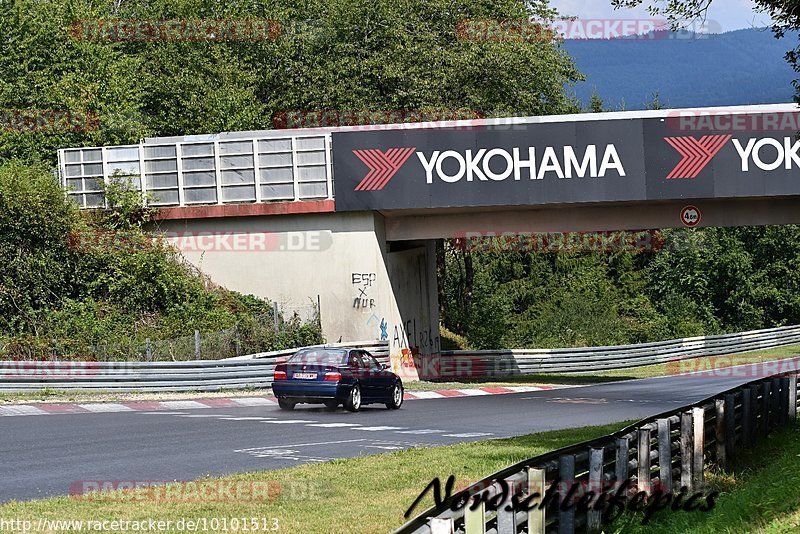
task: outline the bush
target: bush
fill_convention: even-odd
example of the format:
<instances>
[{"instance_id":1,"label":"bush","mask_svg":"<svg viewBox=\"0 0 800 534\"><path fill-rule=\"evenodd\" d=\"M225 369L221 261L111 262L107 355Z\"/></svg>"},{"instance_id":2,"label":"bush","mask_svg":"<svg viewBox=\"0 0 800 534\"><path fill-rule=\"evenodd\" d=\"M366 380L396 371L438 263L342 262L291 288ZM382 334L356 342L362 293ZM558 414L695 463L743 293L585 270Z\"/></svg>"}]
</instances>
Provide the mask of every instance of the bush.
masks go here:
<instances>
[{"instance_id":1,"label":"bush","mask_svg":"<svg viewBox=\"0 0 800 534\"><path fill-rule=\"evenodd\" d=\"M68 201L53 175L44 168L12 162L0 167L0 259L6 267L0 272L0 324L4 333L4 356L16 358L39 358L126 359L143 357L146 338L153 342L192 335L196 329L219 341L203 354L203 358L233 356L237 352L274 350L322 342L316 321L305 323L296 317L281 318L282 329L276 334L270 303L253 296L246 296L215 286L184 262L177 251L162 241L154 238L143 228L151 216L140 195L124 177L117 177L106 190L109 208L95 212L80 212ZM186 358L194 355L193 342L173 342L163 356ZM235 328L238 341L225 332Z\"/></svg>"}]
</instances>

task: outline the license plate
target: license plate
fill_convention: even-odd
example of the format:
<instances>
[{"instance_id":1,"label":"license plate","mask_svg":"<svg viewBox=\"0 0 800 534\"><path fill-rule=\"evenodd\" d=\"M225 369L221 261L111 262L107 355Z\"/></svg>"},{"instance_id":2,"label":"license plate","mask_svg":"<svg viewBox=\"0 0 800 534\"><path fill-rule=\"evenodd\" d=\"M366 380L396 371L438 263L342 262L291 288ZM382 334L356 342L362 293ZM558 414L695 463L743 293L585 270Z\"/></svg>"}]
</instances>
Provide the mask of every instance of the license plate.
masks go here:
<instances>
[{"instance_id":1,"label":"license plate","mask_svg":"<svg viewBox=\"0 0 800 534\"><path fill-rule=\"evenodd\" d=\"M296 379L301 379L312 380L317 378L317 374L315 373L294 373L293 378Z\"/></svg>"}]
</instances>

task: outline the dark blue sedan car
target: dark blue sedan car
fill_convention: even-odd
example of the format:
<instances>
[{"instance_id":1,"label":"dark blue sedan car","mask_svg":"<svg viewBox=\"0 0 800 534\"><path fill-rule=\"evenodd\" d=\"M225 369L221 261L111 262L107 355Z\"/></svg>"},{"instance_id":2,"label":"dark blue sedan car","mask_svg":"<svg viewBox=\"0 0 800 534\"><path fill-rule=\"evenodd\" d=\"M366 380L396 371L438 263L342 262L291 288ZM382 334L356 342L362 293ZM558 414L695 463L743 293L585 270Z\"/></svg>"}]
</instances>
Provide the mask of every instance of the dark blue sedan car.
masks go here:
<instances>
[{"instance_id":1,"label":"dark blue sedan car","mask_svg":"<svg viewBox=\"0 0 800 534\"><path fill-rule=\"evenodd\" d=\"M362 349L346 348L315 347L300 350L286 362L276 365L272 387L281 409L291 410L299 403L321 403L331 410L336 409L341 403L349 411L358 411L362 405L374 403L383 403L390 409L399 409L403 402L404 389L401 379L384 365L380 364L370 353Z\"/></svg>"}]
</instances>

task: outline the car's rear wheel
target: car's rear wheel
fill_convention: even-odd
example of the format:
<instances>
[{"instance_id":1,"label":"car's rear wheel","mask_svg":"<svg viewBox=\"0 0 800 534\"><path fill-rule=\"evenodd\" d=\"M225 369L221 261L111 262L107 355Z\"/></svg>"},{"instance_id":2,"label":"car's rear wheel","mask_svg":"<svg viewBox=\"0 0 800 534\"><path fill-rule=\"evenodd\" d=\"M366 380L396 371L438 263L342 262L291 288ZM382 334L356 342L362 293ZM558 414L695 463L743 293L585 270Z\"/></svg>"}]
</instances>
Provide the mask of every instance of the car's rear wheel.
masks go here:
<instances>
[{"instance_id":1,"label":"car's rear wheel","mask_svg":"<svg viewBox=\"0 0 800 534\"><path fill-rule=\"evenodd\" d=\"M389 409L399 409L403 403L404 391L401 383L397 381L391 390L391 395L390 402L386 403L386 407Z\"/></svg>"},{"instance_id":2,"label":"car's rear wheel","mask_svg":"<svg viewBox=\"0 0 800 534\"><path fill-rule=\"evenodd\" d=\"M279 398L278 401L279 407L283 410L292 410L296 407L296 402L283 398Z\"/></svg>"},{"instance_id":3,"label":"car's rear wheel","mask_svg":"<svg viewBox=\"0 0 800 534\"><path fill-rule=\"evenodd\" d=\"M324 401L324 404L327 410L335 410L337 409L339 404L337 401L333 400L326 400L328 401Z\"/></svg>"},{"instance_id":4,"label":"car's rear wheel","mask_svg":"<svg viewBox=\"0 0 800 534\"><path fill-rule=\"evenodd\" d=\"M350 393L345 404L345 408L349 411L354 412L358 411L361 407L362 399L360 387L358 385L354 385L351 389Z\"/></svg>"}]
</instances>

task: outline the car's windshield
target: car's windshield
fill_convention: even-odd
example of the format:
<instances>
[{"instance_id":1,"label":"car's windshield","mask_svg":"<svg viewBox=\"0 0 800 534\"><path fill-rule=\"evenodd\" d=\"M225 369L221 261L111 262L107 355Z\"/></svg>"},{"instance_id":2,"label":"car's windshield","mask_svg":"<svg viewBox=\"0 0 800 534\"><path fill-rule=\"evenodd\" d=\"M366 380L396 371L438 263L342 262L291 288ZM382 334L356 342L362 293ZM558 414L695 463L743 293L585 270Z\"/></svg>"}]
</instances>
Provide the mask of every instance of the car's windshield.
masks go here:
<instances>
[{"instance_id":1,"label":"car's windshield","mask_svg":"<svg viewBox=\"0 0 800 534\"><path fill-rule=\"evenodd\" d=\"M289 363L296 364L312 364L332 366L336 366L341 365L348 351L341 349L324 349L318 348L316 349L307 349L299 351L289 359Z\"/></svg>"}]
</instances>

